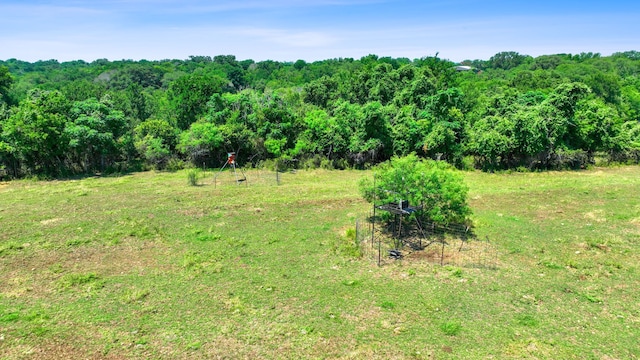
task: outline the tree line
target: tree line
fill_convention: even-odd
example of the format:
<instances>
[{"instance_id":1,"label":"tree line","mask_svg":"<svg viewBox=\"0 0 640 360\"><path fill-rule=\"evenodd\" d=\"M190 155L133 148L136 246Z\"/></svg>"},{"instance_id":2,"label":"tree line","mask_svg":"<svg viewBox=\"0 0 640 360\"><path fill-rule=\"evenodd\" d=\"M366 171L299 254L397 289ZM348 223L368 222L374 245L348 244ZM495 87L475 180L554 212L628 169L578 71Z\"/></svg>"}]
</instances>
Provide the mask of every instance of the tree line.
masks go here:
<instances>
[{"instance_id":1,"label":"tree line","mask_svg":"<svg viewBox=\"0 0 640 360\"><path fill-rule=\"evenodd\" d=\"M517 168L538 169L581 168L593 163L596 155L612 161L638 162L640 158L640 52L630 51L604 56L594 53L544 55L536 58L514 52L501 52L486 60L466 60L459 64L434 56L415 59L366 56L359 59L344 58L310 62L300 60L293 62L238 60L233 55L193 56L186 60L132 61L39 61L32 63L11 59L0 62L0 177L19 177L33 175L62 176L74 174L150 168L178 168L186 166L221 166L228 152L235 151L243 164L278 163L289 166L355 167L364 168L398 156L413 154L421 157L444 160L457 167L475 167L490 171Z\"/></svg>"}]
</instances>

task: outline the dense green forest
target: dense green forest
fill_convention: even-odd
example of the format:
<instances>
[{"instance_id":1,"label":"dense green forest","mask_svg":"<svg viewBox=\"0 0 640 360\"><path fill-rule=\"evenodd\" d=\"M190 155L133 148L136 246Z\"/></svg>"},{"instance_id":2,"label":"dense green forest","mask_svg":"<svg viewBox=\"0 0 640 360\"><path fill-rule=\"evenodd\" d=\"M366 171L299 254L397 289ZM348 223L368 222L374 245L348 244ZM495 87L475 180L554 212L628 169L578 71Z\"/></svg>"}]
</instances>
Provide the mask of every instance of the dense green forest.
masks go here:
<instances>
[{"instance_id":1,"label":"dense green forest","mask_svg":"<svg viewBox=\"0 0 640 360\"><path fill-rule=\"evenodd\" d=\"M414 59L367 56L360 59L342 58L309 63L302 60L289 62L238 60L233 56L192 56L187 60L135 61L40 61L33 63L12 59L0 62L0 177L61 176L83 173L124 171L145 168L172 169L189 166L221 167L230 151L236 151L241 164L276 164L301 167L363 168L398 155L414 153L420 156L444 160L460 168L476 167L484 170L581 168L593 163L596 157L615 162L638 162L640 158L640 52L631 51L605 56L595 53L543 55L536 58L514 52L501 52L486 60L469 60L458 64L436 57Z\"/></svg>"}]
</instances>

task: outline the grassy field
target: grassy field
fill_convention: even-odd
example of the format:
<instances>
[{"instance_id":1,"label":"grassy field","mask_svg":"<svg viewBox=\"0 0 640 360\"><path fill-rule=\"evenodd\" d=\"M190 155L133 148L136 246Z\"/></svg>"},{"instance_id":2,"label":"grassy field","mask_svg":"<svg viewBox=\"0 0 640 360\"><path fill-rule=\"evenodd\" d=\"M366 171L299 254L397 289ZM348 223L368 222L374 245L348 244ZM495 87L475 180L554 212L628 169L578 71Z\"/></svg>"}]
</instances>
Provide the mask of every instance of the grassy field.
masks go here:
<instances>
[{"instance_id":1,"label":"grassy field","mask_svg":"<svg viewBox=\"0 0 640 360\"><path fill-rule=\"evenodd\" d=\"M401 260L379 268L369 257L354 257L352 243L344 234L370 209L356 191L359 179L372 173L353 171L305 171L283 174L280 186L249 181L248 185L212 184L210 173L200 186L188 186L187 172L165 173L146 172L122 176L60 181L18 181L0 184L0 359L237 359L526 359L636 359L640 357L640 167L618 167L576 172L490 174L475 172L465 173L477 235L490 238L498 254L497 270L437 265L417 260Z\"/></svg>"}]
</instances>

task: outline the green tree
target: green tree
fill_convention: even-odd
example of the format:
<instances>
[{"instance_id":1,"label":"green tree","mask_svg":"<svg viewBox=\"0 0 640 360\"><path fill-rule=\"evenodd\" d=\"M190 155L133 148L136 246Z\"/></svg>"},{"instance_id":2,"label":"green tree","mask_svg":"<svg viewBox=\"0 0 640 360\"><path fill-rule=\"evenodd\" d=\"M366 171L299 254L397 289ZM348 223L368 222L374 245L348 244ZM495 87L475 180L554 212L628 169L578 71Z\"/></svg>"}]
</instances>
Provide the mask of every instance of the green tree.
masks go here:
<instances>
[{"instance_id":1,"label":"green tree","mask_svg":"<svg viewBox=\"0 0 640 360\"><path fill-rule=\"evenodd\" d=\"M190 160L193 164L198 165L208 160L211 154L215 153L223 142L222 136L215 124L204 121L199 121L192 124L189 129L181 133L178 145L178 150Z\"/></svg>"},{"instance_id":2,"label":"green tree","mask_svg":"<svg viewBox=\"0 0 640 360\"><path fill-rule=\"evenodd\" d=\"M595 95L600 97L610 104L618 104L620 101L621 91L620 80L618 76L614 74L605 73L598 71L591 75L586 80L586 85L588 85Z\"/></svg>"},{"instance_id":3,"label":"green tree","mask_svg":"<svg viewBox=\"0 0 640 360\"><path fill-rule=\"evenodd\" d=\"M558 146L570 144L576 136L578 126L575 121L574 117L579 101L585 98L590 92L589 87L581 83L563 83L557 87L549 96L546 101L539 106L540 114L544 121L544 126L547 139L547 154L553 154Z\"/></svg>"},{"instance_id":4,"label":"green tree","mask_svg":"<svg viewBox=\"0 0 640 360\"><path fill-rule=\"evenodd\" d=\"M391 132L393 148L393 154L397 156L404 156L421 149L424 129L423 128L424 120L416 120L416 109L415 105L407 105L400 108L392 119L391 128Z\"/></svg>"},{"instance_id":5,"label":"green tree","mask_svg":"<svg viewBox=\"0 0 640 360\"><path fill-rule=\"evenodd\" d=\"M9 94L9 90L14 81L14 80L10 73L9 74L9 69L5 66L0 66L0 102L10 103Z\"/></svg>"},{"instance_id":6,"label":"green tree","mask_svg":"<svg viewBox=\"0 0 640 360\"><path fill-rule=\"evenodd\" d=\"M575 138L576 146L575 147L586 151L592 154L597 151L603 151L607 152L616 151L620 151L626 146L617 141L623 124L622 120L615 109L606 105L601 99L597 99L581 103L575 114L575 122L577 129L576 140Z\"/></svg>"},{"instance_id":7,"label":"green tree","mask_svg":"<svg viewBox=\"0 0 640 360\"><path fill-rule=\"evenodd\" d=\"M64 159L67 149L68 140L64 131L68 118L70 105L66 98L58 91L47 91L35 90L28 93L27 99L23 100L17 108L2 125L2 135L4 152L11 152L17 161L24 165L26 171L36 173L42 173L51 175L59 173L63 170Z\"/></svg>"},{"instance_id":8,"label":"green tree","mask_svg":"<svg viewBox=\"0 0 640 360\"><path fill-rule=\"evenodd\" d=\"M174 152L177 145L179 131L166 121L157 119L150 119L139 124L134 130L134 147L146 162L150 165L157 168L164 168Z\"/></svg>"},{"instance_id":9,"label":"green tree","mask_svg":"<svg viewBox=\"0 0 640 360\"><path fill-rule=\"evenodd\" d=\"M204 71L199 71L192 74L183 76L171 83L168 92L169 101L174 109L177 127L183 130L187 129L190 125L206 112L208 102L213 94L222 92L223 87L226 83L225 79L215 74L208 73Z\"/></svg>"},{"instance_id":10,"label":"green tree","mask_svg":"<svg viewBox=\"0 0 640 360\"><path fill-rule=\"evenodd\" d=\"M349 143L349 151L352 162L358 165L362 165L366 163L376 163L388 159L393 152L393 150L390 121L392 112L390 107L385 107L380 103L376 101L367 103L363 106L356 105L352 106L346 106L342 109L348 111L347 116L342 119L352 119L350 126L352 130Z\"/></svg>"},{"instance_id":11,"label":"green tree","mask_svg":"<svg viewBox=\"0 0 640 360\"><path fill-rule=\"evenodd\" d=\"M430 97L426 113L431 123L431 125L423 140L423 151L431 157L436 157L440 156L444 159L457 166L461 164L463 149L462 145L464 141L465 131L464 115L460 109L463 94L458 88L451 88L444 91L440 91L435 95Z\"/></svg>"},{"instance_id":12,"label":"green tree","mask_svg":"<svg viewBox=\"0 0 640 360\"><path fill-rule=\"evenodd\" d=\"M136 149L146 162L148 164L158 169L163 169L167 164L172 154L168 147L163 143L161 139L151 136L145 136L144 138L135 142Z\"/></svg>"},{"instance_id":13,"label":"green tree","mask_svg":"<svg viewBox=\"0 0 640 360\"><path fill-rule=\"evenodd\" d=\"M403 157L394 157L389 161L380 164L374 168L375 184L368 177L360 182L360 190L364 198L369 202L377 204L396 203L400 200L408 200L411 205L422 207L418 215L440 224L446 225L457 223L464 223L471 214L471 210L467 202L468 190L461 175L453 168L445 162L422 159L413 154Z\"/></svg>"},{"instance_id":14,"label":"green tree","mask_svg":"<svg viewBox=\"0 0 640 360\"><path fill-rule=\"evenodd\" d=\"M61 91L69 101L81 101L86 100L90 98L94 98L101 99L106 92L106 86L102 83L89 80L85 79L80 79L75 81L68 83L61 87Z\"/></svg>"},{"instance_id":15,"label":"green tree","mask_svg":"<svg viewBox=\"0 0 640 360\"><path fill-rule=\"evenodd\" d=\"M468 144L468 151L472 154L478 157L482 166L486 170L494 170L502 167L506 165L510 157L514 155L514 147L515 143L514 132L515 125L510 118L501 116L487 116L476 122L471 129Z\"/></svg>"},{"instance_id":16,"label":"green tree","mask_svg":"<svg viewBox=\"0 0 640 360\"><path fill-rule=\"evenodd\" d=\"M507 51L505 52L501 52L496 54L489 59L489 66L495 69L499 69L508 70L512 69L524 63L531 57L523 55L513 51Z\"/></svg>"},{"instance_id":17,"label":"green tree","mask_svg":"<svg viewBox=\"0 0 640 360\"><path fill-rule=\"evenodd\" d=\"M334 79L327 76L324 76L319 79L312 81L306 84L303 89L303 100L308 103L324 108L326 108L328 103L332 98L333 94L336 90L338 85Z\"/></svg>"},{"instance_id":18,"label":"green tree","mask_svg":"<svg viewBox=\"0 0 640 360\"><path fill-rule=\"evenodd\" d=\"M394 97L399 83L399 75L390 64L384 63L375 66L371 74L371 78L367 81L371 83L367 86L370 90L369 95L369 101L377 101L384 105L388 104Z\"/></svg>"},{"instance_id":19,"label":"green tree","mask_svg":"<svg viewBox=\"0 0 640 360\"><path fill-rule=\"evenodd\" d=\"M437 90L434 78L429 76L422 71L409 81L407 83L403 88L398 91L394 100L397 106L414 105L421 109L425 109L429 103L429 97L436 94Z\"/></svg>"},{"instance_id":20,"label":"green tree","mask_svg":"<svg viewBox=\"0 0 640 360\"><path fill-rule=\"evenodd\" d=\"M175 128L165 120L154 119L150 119L141 123L133 129L136 140L140 140L148 136L150 136L161 140L164 145L170 150L175 150L177 143L179 130Z\"/></svg>"},{"instance_id":21,"label":"green tree","mask_svg":"<svg viewBox=\"0 0 640 360\"><path fill-rule=\"evenodd\" d=\"M615 141L616 143L621 145L621 151L630 150L640 151L640 122L636 121L629 121L622 124L620 133L619 134Z\"/></svg>"},{"instance_id":22,"label":"green tree","mask_svg":"<svg viewBox=\"0 0 640 360\"><path fill-rule=\"evenodd\" d=\"M105 97L99 101L94 98L76 102L71 107L69 120L65 126L64 133L69 142L69 155L73 158L75 163L79 164L84 172L100 168L103 169L120 155L119 140L127 131L126 120L122 112L114 109L109 97Z\"/></svg>"}]
</instances>

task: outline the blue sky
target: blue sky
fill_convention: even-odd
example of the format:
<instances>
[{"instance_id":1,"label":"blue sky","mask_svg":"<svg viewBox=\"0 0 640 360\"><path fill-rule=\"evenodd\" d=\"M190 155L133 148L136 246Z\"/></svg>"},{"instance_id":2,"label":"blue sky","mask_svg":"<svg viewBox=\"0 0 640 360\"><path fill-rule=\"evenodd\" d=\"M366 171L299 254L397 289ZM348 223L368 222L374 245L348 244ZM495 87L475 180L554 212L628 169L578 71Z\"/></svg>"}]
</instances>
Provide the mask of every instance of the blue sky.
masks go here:
<instances>
[{"instance_id":1,"label":"blue sky","mask_svg":"<svg viewBox=\"0 0 640 360\"><path fill-rule=\"evenodd\" d=\"M269 0L127 0L0 0L0 60L14 58L27 61L55 59L61 61L107 59L111 60L130 59L136 60L185 59L192 55L234 55L239 59L290 61L300 59L311 61L343 57L359 58L369 54L383 56L415 58L436 55L454 61L469 59L488 59L497 52L512 51L534 56L561 53L598 52L605 56L618 51L640 50L640 1L521 1L463 0L441 1L375 0Z\"/></svg>"}]
</instances>

